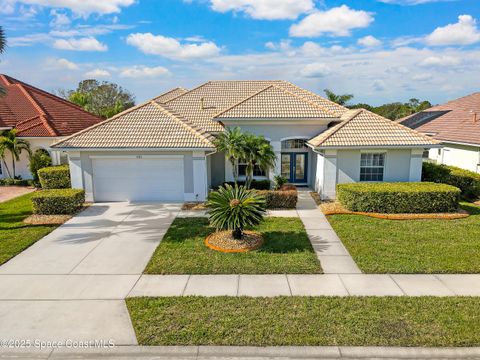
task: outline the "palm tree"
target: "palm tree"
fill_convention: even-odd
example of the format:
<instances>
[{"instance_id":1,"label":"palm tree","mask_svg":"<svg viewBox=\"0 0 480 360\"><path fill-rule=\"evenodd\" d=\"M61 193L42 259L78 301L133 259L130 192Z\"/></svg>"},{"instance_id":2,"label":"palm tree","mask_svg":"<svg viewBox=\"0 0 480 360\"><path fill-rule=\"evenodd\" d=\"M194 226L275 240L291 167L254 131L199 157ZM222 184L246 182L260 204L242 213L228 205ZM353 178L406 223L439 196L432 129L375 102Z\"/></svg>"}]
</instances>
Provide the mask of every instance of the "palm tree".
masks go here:
<instances>
[{"instance_id":1,"label":"palm tree","mask_svg":"<svg viewBox=\"0 0 480 360\"><path fill-rule=\"evenodd\" d=\"M15 163L20 160L20 156L23 151L27 151L29 155L31 154L30 145L28 141L23 139L18 138L16 134L18 130L14 129L4 131L0 137L0 154L3 158L7 149L10 152L12 157L13 177L14 179L16 176L16 172ZM8 169L7 167L7 171L10 177L11 177Z\"/></svg>"},{"instance_id":2,"label":"palm tree","mask_svg":"<svg viewBox=\"0 0 480 360\"><path fill-rule=\"evenodd\" d=\"M0 25L0 54L4 53L6 46L6 37L3 29ZM0 96L7 94L4 88L0 86Z\"/></svg>"},{"instance_id":3,"label":"palm tree","mask_svg":"<svg viewBox=\"0 0 480 360\"><path fill-rule=\"evenodd\" d=\"M324 89L325 94L326 94L328 99L331 101L343 106L347 104L350 100L354 98L354 95L352 94L348 94L338 95L334 93L328 89Z\"/></svg>"},{"instance_id":4,"label":"palm tree","mask_svg":"<svg viewBox=\"0 0 480 360\"><path fill-rule=\"evenodd\" d=\"M247 164L246 169L246 187L250 188L253 179L253 175L255 166L258 166L267 173L269 169L274 167L276 162L276 155L270 143L262 136L258 136L251 134L247 134L245 137L245 143L244 156L242 159Z\"/></svg>"},{"instance_id":5,"label":"palm tree","mask_svg":"<svg viewBox=\"0 0 480 360\"><path fill-rule=\"evenodd\" d=\"M238 180L238 161L243 158L243 154L245 147L245 136L238 127L232 129L228 129L224 132L218 135L216 139L214 140L214 144L219 152L224 152L227 160L231 163L232 167L232 172L235 184L237 184Z\"/></svg>"}]
</instances>

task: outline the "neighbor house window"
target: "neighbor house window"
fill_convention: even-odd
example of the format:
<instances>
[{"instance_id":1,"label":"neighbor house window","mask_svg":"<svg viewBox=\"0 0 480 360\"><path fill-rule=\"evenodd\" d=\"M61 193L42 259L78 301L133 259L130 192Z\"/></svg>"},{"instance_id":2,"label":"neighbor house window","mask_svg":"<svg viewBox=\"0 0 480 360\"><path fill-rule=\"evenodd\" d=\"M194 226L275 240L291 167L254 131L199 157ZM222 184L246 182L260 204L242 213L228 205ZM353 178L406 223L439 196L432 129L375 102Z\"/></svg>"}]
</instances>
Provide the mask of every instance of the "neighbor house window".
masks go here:
<instances>
[{"instance_id":1,"label":"neighbor house window","mask_svg":"<svg viewBox=\"0 0 480 360\"><path fill-rule=\"evenodd\" d=\"M265 171L257 165L255 165L254 168L253 172L253 176L257 176L262 177L266 176ZM238 166L238 175L241 176L246 176L246 172L247 164L243 163L239 163Z\"/></svg>"},{"instance_id":2,"label":"neighbor house window","mask_svg":"<svg viewBox=\"0 0 480 360\"><path fill-rule=\"evenodd\" d=\"M282 142L282 149L302 149L306 147L305 142L307 142L303 139L289 139L291 140L286 140Z\"/></svg>"},{"instance_id":3,"label":"neighbor house window","mask_svg":"<svg viewBox=\"0 0 480 360\"><path fill-rule=\"evenodd\" d=\"M361 154L360 175L360 181L383 181L384 175L385 154L381 153L365 153Z\"/></svg>"}]
</instances>

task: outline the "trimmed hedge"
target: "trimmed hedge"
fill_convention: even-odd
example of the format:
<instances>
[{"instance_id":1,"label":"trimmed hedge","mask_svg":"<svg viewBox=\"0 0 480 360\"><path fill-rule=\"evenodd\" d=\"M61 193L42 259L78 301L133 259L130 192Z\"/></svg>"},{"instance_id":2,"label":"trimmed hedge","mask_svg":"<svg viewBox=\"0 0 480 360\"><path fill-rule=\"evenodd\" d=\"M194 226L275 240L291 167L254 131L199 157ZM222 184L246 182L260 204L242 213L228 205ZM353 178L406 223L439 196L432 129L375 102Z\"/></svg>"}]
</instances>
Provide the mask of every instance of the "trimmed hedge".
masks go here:
<instances>
[{"instance_id":1,"label":"trimmed hedge","mask_svg":"<svg viewBox=\"0 0 480 360\"><path fill-rule=\"evenodd\" d=\"M33 185L33 181L32 180L24 179L18 179L6 178L4 179L0 179L0 186L31 186Z\"/></svg>"},{"instance_id":2,"label":"trimmed hedge","mask_svg":"<svg viewBox=\"0 0 480 360\"><path fill-rule=\"evenodd\" d=\"M254 179L251 184L250 188L252 189L261 190L270 190L271 188L271 181L269 180L256 180ZM222 185L227 184L228 184L232 186L236 186L234 182L226 182ZM246 183L242 181L238 181L238 186L242 186Z\"/></svg>"},{"instance_id":3,"label":"trimmed hedge","mask_svg":"<svg viewBox=\"0 0 480 360\"><path fill-rule=\"evenodd\" d=\"M439 183L443 183L458 187L462 192L462 196L471 199L475 199L480 197L480 174L456 167L436 164L428 162L423 163L422 181Z\"/></svg>"},{"instance_id":4,"label":"trimmed hedge","mask_svg":"<svg viewBox=\"0 0 480 360\"><path fill-rule=\"evenodd\" d=\"M84 190L76 189L54 189L50 190L42 190L35 193L32 197L33 210L35 214L46 215L75 214L81 207L85 200L85 194Z\"/></svg>"},{"instance_id":5,"label":"trimmed hedge","mask_svg":"<svg viewBox=\"0 0 480 360\"><path fill-rule=\"evenodd\" d=\"M38 170L38 174L42 188L45 189L65 189L71 187L69 165L62 165L60 166L56 166L48 167Z\"/></svg>"},{"instance_id":6,"label":"trimmed hedge","mask_svg":"<svg viewBox=\"0 0 480 360\"><path fill-rule=\"evenodd\" d=\"M452 212L457 211L460 194L460 189L450 185L427 182L418 183L361 183L341 184L337 185L337 198L344 207L351 211L358 212L391 213L439 213Z\"/></svg>"},{"instance_id":7,"label":"trimmed hedge","mask_svg":"<svg viewBox=\"0 0 480 360\"><path fill-rule=\"evenodd\" d=\"M266 201L266 209L291 209L295 208L298 200L298 194L296 189L294 190L262 190L258 192L264 196Z\"/></svg>"}]
</instances>

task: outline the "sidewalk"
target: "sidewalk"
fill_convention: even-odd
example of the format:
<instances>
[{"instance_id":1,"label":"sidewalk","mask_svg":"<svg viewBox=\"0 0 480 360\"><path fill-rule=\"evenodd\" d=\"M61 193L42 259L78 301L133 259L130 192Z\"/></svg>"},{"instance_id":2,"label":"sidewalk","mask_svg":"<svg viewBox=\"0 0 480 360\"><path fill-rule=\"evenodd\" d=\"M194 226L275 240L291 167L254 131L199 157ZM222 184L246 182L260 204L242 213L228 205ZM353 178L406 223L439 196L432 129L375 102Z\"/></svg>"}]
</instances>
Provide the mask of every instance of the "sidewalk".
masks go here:
<instances>
[{"instance_id":1,"label":"sidewalk","mask_svg":"<svg viewBox=\"0 0 480 360\"><path fill-rule=\"evenodd\" d=\"M3 351L0 355L10 358L61 359L95 359L99 358L122 359L187 359L191 360L200 359L216 359L227 358L232 360L237 359L253 359L257 360L270 359L364 359L462 359L480 359L480 348L450 348L386 347L346 347L342 346L306 347L285 346L273 347L262 347L210 346L178 346L164 347L118 346L110 349L68 349L64 348L54 349L45 349L37 351L31 349L23 351L14 349Z\"/></svg>"}]
</instances>

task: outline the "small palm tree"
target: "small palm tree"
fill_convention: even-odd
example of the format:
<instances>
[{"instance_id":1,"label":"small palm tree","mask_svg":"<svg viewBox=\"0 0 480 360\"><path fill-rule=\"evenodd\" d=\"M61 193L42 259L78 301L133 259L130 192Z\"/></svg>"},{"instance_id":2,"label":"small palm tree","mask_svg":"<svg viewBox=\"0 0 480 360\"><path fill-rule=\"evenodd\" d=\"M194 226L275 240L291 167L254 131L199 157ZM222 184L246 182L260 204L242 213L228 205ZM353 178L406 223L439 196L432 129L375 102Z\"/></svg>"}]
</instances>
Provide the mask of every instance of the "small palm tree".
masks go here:
<instances>
[{"instance_id":1,"label":"small palm tree","mask_svg":"<svg viewBox=\"0 0 480 360\"><path fill-rule=\"evenodd\" d=\"M11 129L3 132L0 137L0 156L3 158L7 149L11 154L12 159L13 177L14 179L16 176L16 161L20 161L20 156L23 151L27 151L30 156L31 154L30 145L28 141L17 137L17 129ZM9 174L11 178L8 168L6 169Z\"/></svg>"},{"instance_id":2,"label":"small palm tree","mask_svg":"<svg viewBox=\"0 0 480 360\"><path fill-rule=\"evenodd\" d=\"M347 104L348 102L354 98L354 94L346 94L340 95L336 94L328 89L324 89L325 94L326 94L328 99L331 101L343 106Z\"/></svg>"},{"instance_id":3,"label":"small palm tree","mask_svg":"<svg viewBox=\"0 0 480 360\"><path fill-rule=\"evenodd\" d=\"M265 198L255 191L249 190L245 187L236 185L233 187L227 183L225 187L221 187L216 191L211 193L207 202L207 207L209 207L209 222L218 230L231 230L233 238L237 240L242 239L244 229L248 226L253 226L259 224L263 219L265 212Z\"/></svg>"},{"instance_id":4,"label":"small palm tree","mask_svg":"<svg viewBox=\"0 0 480 360\"><path fill-rule=\"evenodd\" d=\"M3 29L0 25L0 54L3 54L5 51L6 46L7 42L6 41L6 37ZM7 94L4 88L0 86L0 96Z\"/></svg>"},{"instance_id":5,"label":"small palm tree","mask_svg":"<svg viewBox=\"0 0 480 360\"><path fill-rule=\"evenodd\" d=\"M276 155L270 143L262 136L258 136L250 134L247 134L245 138L244 160L247 164L246 169L246 187L249 189L253 180L253 175L255 166L258 166L267 173L269 169L274 167L276 162Z\"/></svg>"},{"instance_id":6,"label":"small palm tree","mask_svg":"<svg viewBox=\"0 0 480 360\"><path fill-rule=\"evenodd\" d=\"M214 144L219 152L224 152L227 160L231 163L232 167L232 172L235 184L237 184L238 180L238 163L239 159L243 158L243 154L245 147L245 136L238 127L232 129L228 129L224 132L219 134L215 140L214 139Z\"/></svg>"}]
</instances>

